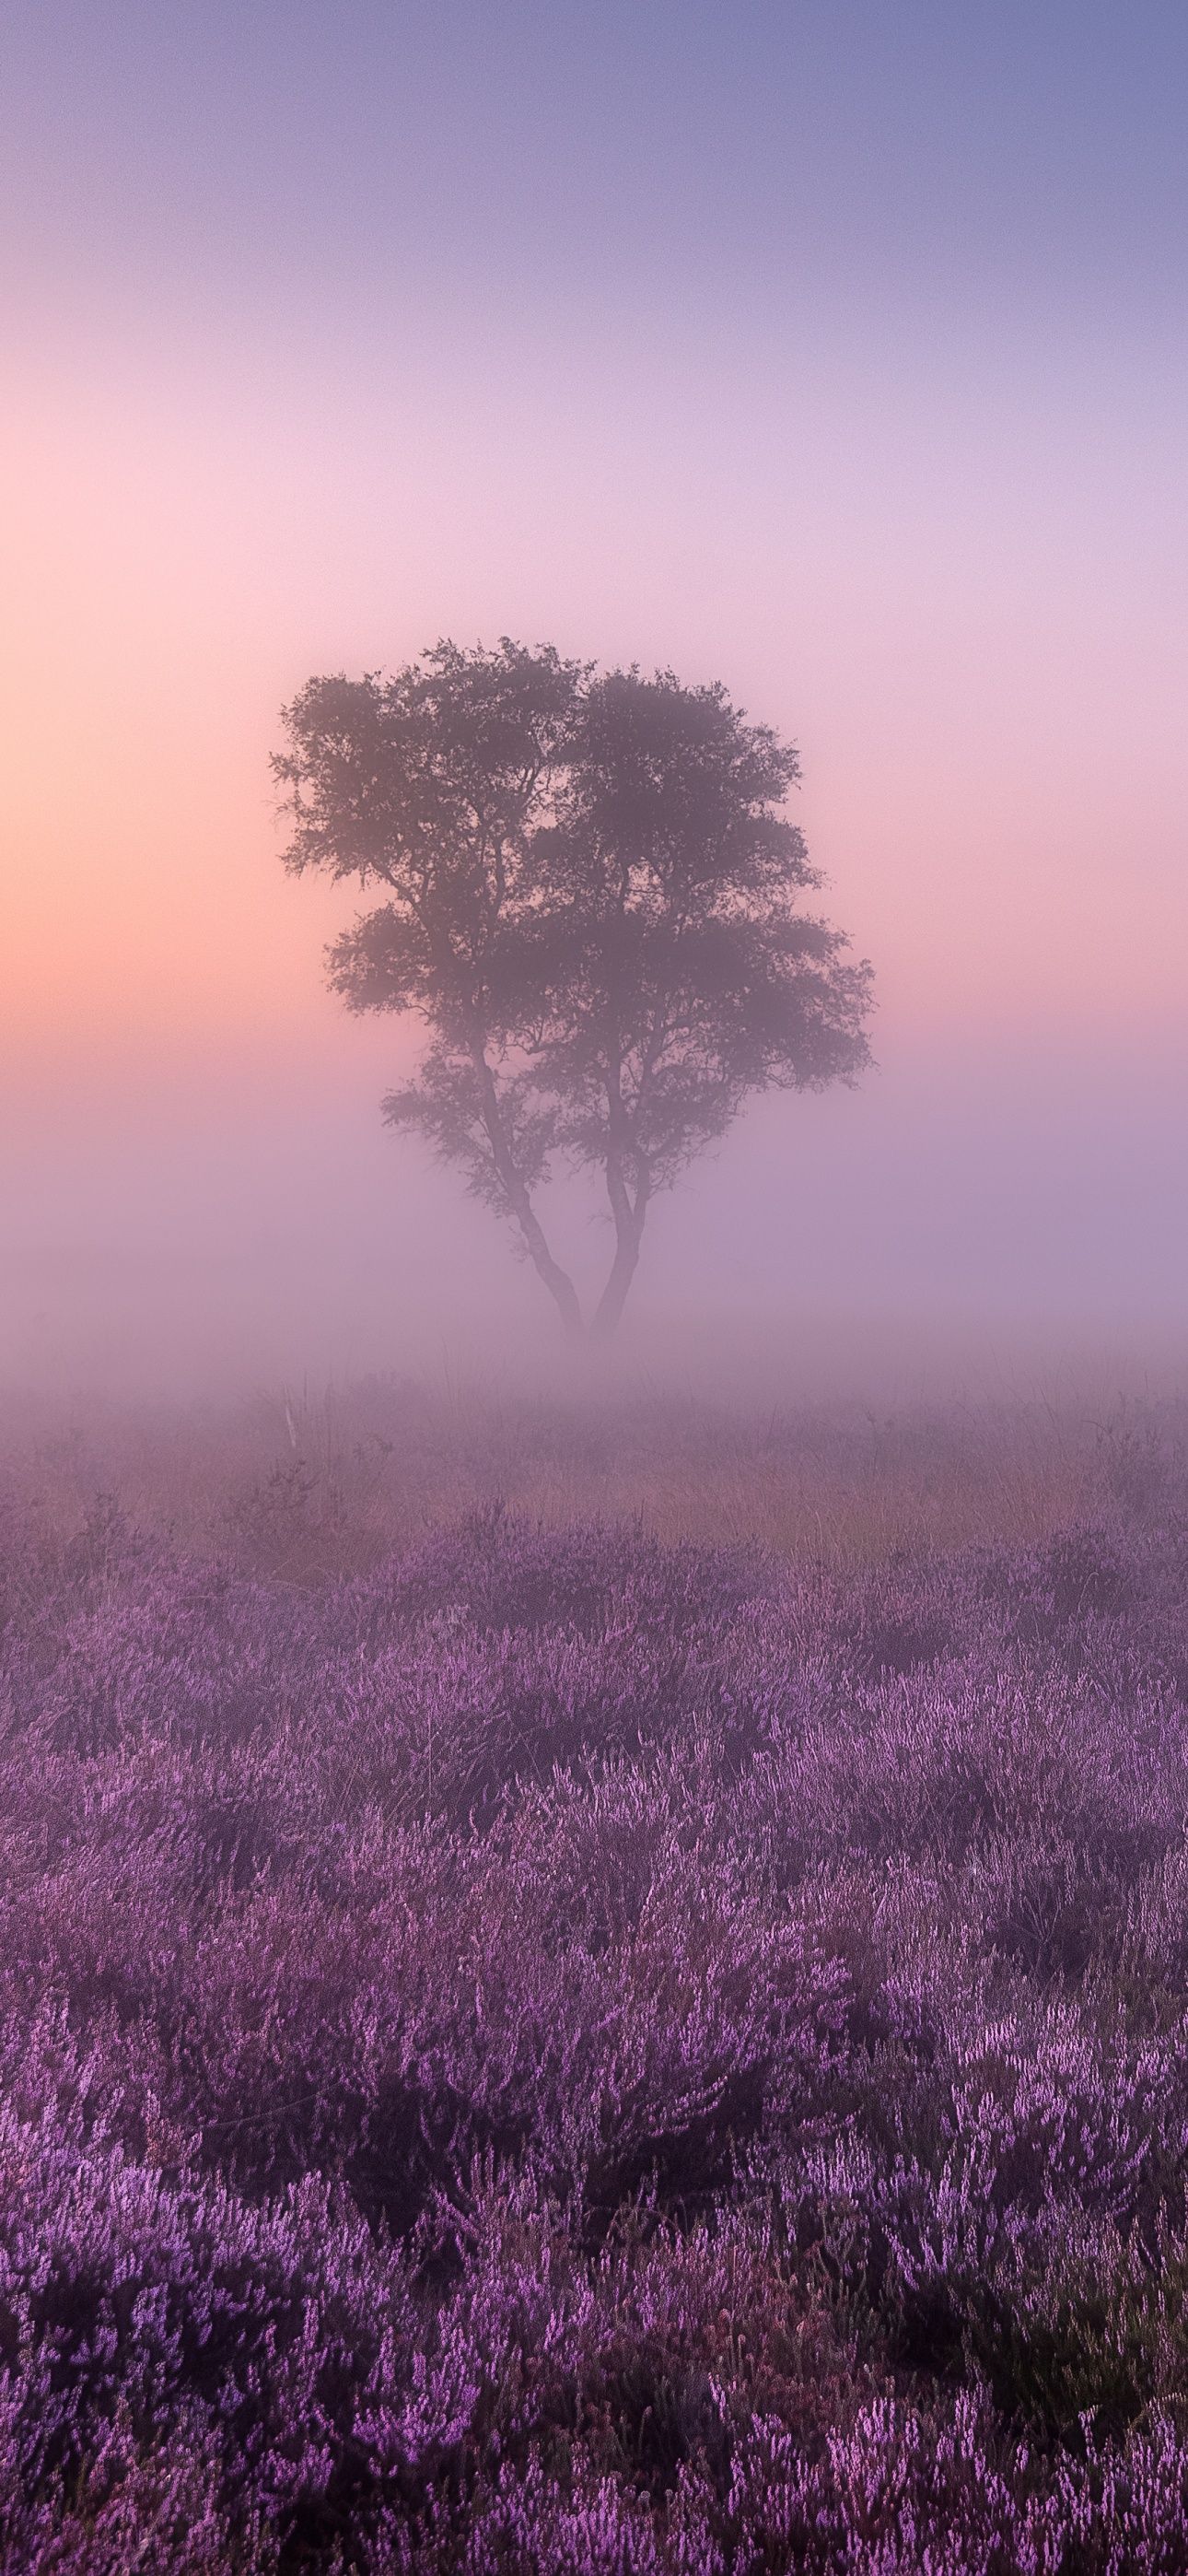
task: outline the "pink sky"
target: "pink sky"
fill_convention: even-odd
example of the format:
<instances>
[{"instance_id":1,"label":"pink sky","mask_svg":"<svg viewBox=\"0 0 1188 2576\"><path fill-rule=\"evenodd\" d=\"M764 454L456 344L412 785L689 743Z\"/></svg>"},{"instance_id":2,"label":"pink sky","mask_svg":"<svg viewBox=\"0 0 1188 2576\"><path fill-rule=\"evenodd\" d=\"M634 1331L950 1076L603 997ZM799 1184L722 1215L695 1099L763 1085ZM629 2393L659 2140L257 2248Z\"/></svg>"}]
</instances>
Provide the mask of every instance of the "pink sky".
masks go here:
<instances>
[{"instance_id":1,"label":"pink sky","mask_svg":"<svg viewBox=\"0 0 1188 2576\"><path fill-rule=\"evenodd\" d=\"M1183 599L1186 503L1175 405L1153 419L1123 360L1103 383L1085 351L1045 351L1006 381L1001 353L950 348L921 372L910 351L817 349L786 365L722 346L652 355L617 341L539 392L539 349L505 380L505 348L483 369L444 325L435 348L364 381L328 361L310 390L292 350L246 355L133 341L78 354L43 333L10 410L13 511L5 652L5 949L15 968L8 1044L42 1065L72 1032L98 1060L124 1062L161 1038L201 1059L256 1046L262 1025L283 1045L343 1042L317 995L317 937L340 913L280 879L265 768L280 702L314 668L394 662L440 632L553 636L566 648L723 675L748 705L799 737L806 779L799 804L838 913L878 964L881 1050L954 1028L992 1043L1019 1027L1094 1037L1179 1027L1188 936Z\"/></svg>"},{"instance_id":2,"label":"pink sky","mask_svg":"<svg viewBox=\"0 0 1188 2576\"><path fill-rule=\"evenodd\" d=\"M844 1134L838 1194L872 1193L890 1150L951 1198L960 1157L935 1141L944 1113L1030 1188L1054 1151L1098 1215L1115 1171L1151 1162L1150 1257L1104 1296L1169 1313L1182 1294L1184 1237L1167 1233L1165 1193L1182 1200L1188 904L1188 505L1183 467L1188 355L1150 306L1005 287L935 290L920 263L880 296L873 267L843 294L811 276L770 310L718 280L629 280L562 318L556 294L493 293L480 259L399 267L375 310L341 243L305 293L269 293L259 207L240 271L225 244L226 298L168 232L159 277L108 234L39 241L9 299L0 913L6 992L0 1059L9 1100L6 1217L22 1260L46 1240L85 1247L99 1207L147 1241L157 1200L143 1137L159 1136L162 1164L201 1166L209 1231L223 1173L229 1233L252 1135L288 1157L350 1158L407 1035L348 1023L321 989L320 948L351 902L282 878L266 771L280 704L312 670L397 663L437 636L553 638L564 650L714 677L801 743L800 811L836 917L877 967L879 1073L855 1103L786 1105L788 1151L814 1165L818 1233L834 1216L821 1139ZM1018 1297L1094 1294L1075 1226L1063 1271L1018 1247ZM779 1302L797 1289L795 1237L779 1252L761 1225L742 1267ZM369 1130L360 1197L389 1188L399 1235L400 1149ZM721 1195L735 1170L744 1239L757 1149L740 1140L705 1187ZM970 1255L937 1280L937 1297L976 1296L978 1259ZM444 1220L449 1184L408 1182Z\"/></svg>"}]
</instances>

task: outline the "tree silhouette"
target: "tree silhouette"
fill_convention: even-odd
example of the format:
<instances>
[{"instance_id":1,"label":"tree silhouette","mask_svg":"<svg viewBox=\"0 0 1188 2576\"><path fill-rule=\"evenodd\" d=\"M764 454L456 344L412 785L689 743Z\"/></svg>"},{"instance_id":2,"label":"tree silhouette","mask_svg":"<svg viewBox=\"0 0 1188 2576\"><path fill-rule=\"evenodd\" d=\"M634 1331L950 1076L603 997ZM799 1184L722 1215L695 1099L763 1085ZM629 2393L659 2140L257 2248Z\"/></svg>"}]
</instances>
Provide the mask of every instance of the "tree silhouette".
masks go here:
<instances>
[{"instance_id":1,"label":"tree silhouette","mask_svg":"<svg viewBox=\"0 0 1188 2576\"><path fill-rule=\"evenodd\" d=\"M552 1254L539 1214L539 1191L560 1160L598 1174L614 1225L615 1255L588 1329L597 1340L614 1333L637 1265L648 1206L760 1091L852 1081L869 1060L864 1031L871 970L845 960L845 936L796 906L821 881L782 805L799 772L796 751L734 707L721 685L686 688L670 673L608 672L504 640L492 651L442 642L393 677L314 677L283 713L287 747L272 763L293 828L284 864L383 889L382 898L330 950L330 980L351 1008L417 1014L430 1035L417 1077L384 1100L387 1120L420 1133L516 1231L574 1341L587 1333L574 1283Z\"/></svg>"}]
</instances>

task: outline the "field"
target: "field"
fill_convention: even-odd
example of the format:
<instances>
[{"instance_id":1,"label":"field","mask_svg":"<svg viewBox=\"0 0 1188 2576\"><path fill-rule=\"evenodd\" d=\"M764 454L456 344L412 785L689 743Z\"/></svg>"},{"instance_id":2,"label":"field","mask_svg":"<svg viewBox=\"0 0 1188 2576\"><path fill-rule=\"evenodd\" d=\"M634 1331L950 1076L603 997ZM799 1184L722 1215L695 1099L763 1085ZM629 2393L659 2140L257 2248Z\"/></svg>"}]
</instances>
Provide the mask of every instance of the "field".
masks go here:
<instances>
[{"instance_id":1,"label":"field","mask_svg":"<svg viewBox=\"0 0 1188 2576\"><path fill-rule=\"evenodd\" d=\"M777 2576L780 2570L1134 2576L1188 2568L1188 1429L1183 1408L744 1415L655 1395L566 1405L378 1385L319 1406L284 1397L233 1418L8 1419L1 1489L0 2567L56 2576L360 2569L370 2576Z\"/></svg>"}]
</instances>

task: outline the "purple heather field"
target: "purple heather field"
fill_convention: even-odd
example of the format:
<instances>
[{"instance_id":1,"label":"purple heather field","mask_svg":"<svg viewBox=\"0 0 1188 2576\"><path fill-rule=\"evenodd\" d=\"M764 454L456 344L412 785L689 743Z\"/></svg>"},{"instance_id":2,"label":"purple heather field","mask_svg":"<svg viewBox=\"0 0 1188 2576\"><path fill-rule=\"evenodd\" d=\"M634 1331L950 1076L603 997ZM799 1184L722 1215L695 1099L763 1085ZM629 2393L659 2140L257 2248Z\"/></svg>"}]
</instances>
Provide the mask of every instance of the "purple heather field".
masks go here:
<instances>
[{"instance_id":1,"label":"purple heather field","mask_svg":"<svg viewBox=\"0 0 1188 2576\"><path fill-rule=\"evenodd\" d=\"M249 1428L13 1429L3 1486L0 2023L0 2563L6 2576L220 2576L231 2569L371 2576L749 2576L869 2570L876 2576L1139 2576L1188 2567L1188 1416L1171 1401L1075 1424L935 1415L819 1421L540 1404L476 1419L378 1390L321 1447L300 1407Z\"/></svg>"},{"instance_id":2,"label":"purple heather field","mask_svg":"<svg viewBox=\"0 0 1188 2576\"><path fill-rule=\"evenodd\" d=\"M1188 480L1188 0L0 0L0 715L0 2576L1188 2576Z\"/></svg>"}]
</instances>

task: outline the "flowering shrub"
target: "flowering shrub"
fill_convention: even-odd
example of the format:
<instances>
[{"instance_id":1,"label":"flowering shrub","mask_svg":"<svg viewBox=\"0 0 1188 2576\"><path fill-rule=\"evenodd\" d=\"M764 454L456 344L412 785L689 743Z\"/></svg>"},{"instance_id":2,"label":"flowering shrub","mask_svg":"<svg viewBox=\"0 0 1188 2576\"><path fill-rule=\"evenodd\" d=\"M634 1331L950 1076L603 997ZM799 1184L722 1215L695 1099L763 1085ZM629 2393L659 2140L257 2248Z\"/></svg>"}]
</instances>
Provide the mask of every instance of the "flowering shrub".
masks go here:
<instances>
[{"instance_id":1,"label":"flowering shrub","mask_svg":"<svg viewBox=\"0 0 1188 2576\"><path fill-rule=\"evenodd\" d=\"M1072 1528L1045 1546L886 1566L859 1581L601 1528L543 1534L495 1511L365 1575L307 1590L175 1559L104 1507L74 1546L37 1555L7 1522L0 1661L0 2569L68 2575L273 2569L451 2576L776 2576L779 2570L1138 2572L1188 2569L1188 1562L1174 1493L1132 1525Z\"/></svg>"}]
</instances>

